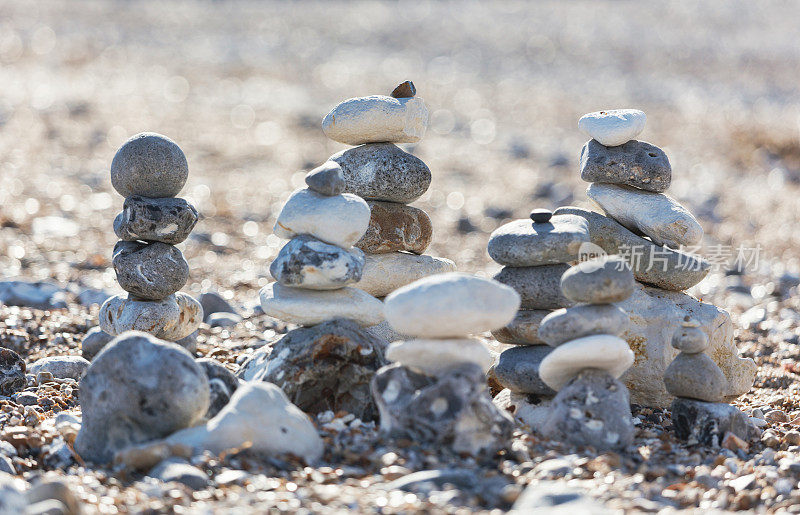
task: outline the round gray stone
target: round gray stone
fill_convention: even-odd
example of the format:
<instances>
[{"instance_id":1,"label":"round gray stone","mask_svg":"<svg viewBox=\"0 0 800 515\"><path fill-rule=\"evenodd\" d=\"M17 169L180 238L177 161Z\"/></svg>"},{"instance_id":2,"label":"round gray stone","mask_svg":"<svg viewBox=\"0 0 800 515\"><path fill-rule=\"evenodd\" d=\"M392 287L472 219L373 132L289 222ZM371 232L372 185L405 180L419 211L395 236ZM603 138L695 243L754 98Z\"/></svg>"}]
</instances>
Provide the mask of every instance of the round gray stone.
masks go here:
<instances>
[{"instance_id":1,"label":"round gray stone","mask_svg":"<svg viewBox=\"0 0 800 515\"><path fill-rule=\"evenodd\" d=\"M500 354L498 361L494 368L494 375L499 383L513 392L518 393L552 396L557 393L544 383L539 376L539 366L541 362L553 349L548 346L537 345L533 346L520 346L507 349Z\"/></svg>"},{"instance_id":2,"label":"round gray stone","mask_svg":"<svg viewBox=\"0 0 800 515\"><path fill-rule=\"evenodd\" d=\"M631 140L619 146L607 147L593 139L587 142L582 149L580 159L580 166L581 178L585 181L626 185L652 192L663 192L669 188L671 181L671 166L665 153L659 148L646 142L635 140Z\"/></svg>"},{"instance_id":3,"label":"round gray stone","mask_svg":"<svg viewBox=\"0 0 800 515\"><path fill-rule=\"evenodd\" d=\"M103 331L101 327L97 326L90 329L83 338L81 344L81 353L84 358L91 361L102 349L106 345L113 340L113 336Z\"/></svg>"},{"instance_id":4,"label":"round gray stone","mask_svg":"<svg viewBox=\"0 0 800 515\"><path fill-rule=\"evenodd\" d=\"M571 267L565 264L554 264L552 265L521 267L514 267L506 266L495 275L494 279L511 287L519 293L521 298L521 309L530 310L555 309L572 306L573 302L563 295L560 286L561 275Z\"/></svg>"},{"instance_id":5,"label":"round gray stone","mask_svg":"<svg viewBox=\"0 0 800 515\"><path fill-rule=\"evenodd\" d=\"M280 251L270 266L270 273L281 285L318 290L338 289L357 282L361 279L365 261L364 253L359 249L354 247L348 250L338 246L326 243L307 235L300 235L290 240Z\"/></svg>"},{"instance_id":6,"label":"round gray stone","mask_svg":"<svg viewBox=\"0 0 800 515\"><path fill-rule=\"evenodd\" d=\"M38 360L29 367L29 373L36 376L41 372L50 372L55 379L73 379L77 381L84 375L90 365L89 361L80 356L50 356Z\"/></svg>"},{"instance_id":7,"label":"round gray stone","mask_svg":"<svg viewBox=\"0 0 800 515\"><path fill-rule=\"evenodd\" d=\"M539 327L538 336L546 343L554 347L575 339L597 334L609 334L620 337L627 329L630 322L628 314L617 306L609 304L599 305L581 305L554 311L546 316Z\"/></svg>"},{"instance_id":8,"label":"round gray stone","mask_svg":"<svg viewBox=\"0 0 800 515\"><path fill-rule=\"evenodd\" d=\"M333 161L327 161L327 162L312 170L305 176L305 181L309 189L322 195L329 196L339 195L345 191L345 182L343 173L339 164Z\"/></svg>"},{"instance_id":9,"label":"round gray stone","mask_svg":"<svg viewBox=\"0 0 800 515\"><path fill-rule=\"evenodd\" d=\"M329 158L341 165L346 185L346 192L353 193L369 200L379 200L407 204L416 200L427 191L431 181L431 172L422 160L390 143L370 143L342 151Z\"/></svg>"},{"instance_id":10,"label":"round gray stone","mask_svg":"<svg viewBox=\"0 0 800 515\"><path fill-rule=\"evenodd\" d=\"M114 156L111 166L111 179L114 189L124 197L139 195L146 197L174 197L180 192L188 177L188 165L185 155L175 142L163 135L145 132L136 135L124 143Z\"/></svg>"},{"instance_id":11,"label":"round gray stone","mask_svg":"<svg viewBox=\"0 0 800 515\"><path fill-rule=\"evenodd\" d=\"M151 242L161 242L174 245L185 241L198 221L199 216L197 210L184 199L176 198L149 198L138 196L132 196L125 199L122 213L118 214L114 221L114 231L118 238L127 241L134 241L139 240Z\"/></svg>"},{"instance_id":12,"label":"round gray stone","mask_svg":"<svg viewBox=\"0 0 800 515\"><path fill-rule=\"evenodd\" d=\"M201 358L196 360L196 363L201 366L207 377L209 386L210 398L209 408L205 418L210 418L214 416L223 408L227 405L232 395L239 387L240 381L233 373L220 362L210 358Z\"/></svg>"},{"instance_id":13,"label":"round gray stone","mask_svg":"<svg viewBox=\"0 0 800 515\"><path fill-rule=\"evenodd\" d=\"M203 311L206 322L211 314L221 312L239 314L237 309L230 304L227 300L218 293L214 291L201 293L198 299Z\"/></svg>"},{"instance_id":14,"label":"round gray stone","mask_svg":"<svg viewBox=\"0 0 800 515\"><path fill-rule=\"evenodd\" d=\"M212 328L216 327L227 328L233 327L240 323L243 319L240 315L233 313L223 313L214 313L208 316L205 321Z\"/></svg>"},{"instance_id":15,"label":"round gray stone","mask_svg":"<svg viewBox=\"0 0 800 515\"><path fill-rule=\"evenodd\" d=\"M709 347L709 339L706 333L699 327L691 327L681 326L673 335L671 342L673 347L687 354L695 354L703 352Z\"/></svg>"},{"instance_id":16,"label":"round gray stone","mask_svg":"<svg viewBox=\"0 0 800 515\"><path fill-rule=\"evenodd\" d=\"M207 411L209 404L209 388L206 374L187 351L177 345L159 340L149 334L132 332L115 339L97 355L80 383L80 401L83 418L80 431L75 442L75 449L85 461L108 463L116 452L137 444L165 437L180 429L197 424Z\"/></svg>"},{"instance_id":17,"label":"round gray stone","mask_svg":"<svg viewBox=\"0 0 800 515\"><path fill-rule=\"evenodd\" d=\"M585 219L574 215L564 216L553 216L548 223L535 223L528 219L515 220L496 229L489 237L488 252L492 259L501 265L518 267L565 263L576 259L582 244L590 241L590 233Z\"/></svg>"},{"instance_id":18,"label":"round gray stone","mask_svg":"<svg viewBox=\"0 0 800 515\"><path fill-rule=\"evenodd\" d=\"M523 310L518 311L513 321L503 328L492 331L492 334L498 342L502 343L520 345L538 345L546 343L541 338L538 333L541 321L552 312L549 310Z\"/></svg>"},{"instance_id":19,"label":"round gray stone","mask_svg":"<svg viewBox=\"0 0 800 515\"><path fill-rule=\"evenodd\" d=\"M565 296L576 303L588 303L599 304L617 302L627 299L634 292L634 275L627 261L619 256L602 256L584 261L572 267L562 275L560 286Z\"/></svg>"},{"instance_id":20,"label":"round gray stone","mask_svg":"<svg viewBox=\"0 0 800 515\"><path fill-rule=\"evenodd\" d=\"M727 389L727 379L717 364L706 354L702 353L694 354L680 353L665 370L664 377L664 383L668 392L677 397L689 398L709 402L718 402L723 400Z\"/></svg>"},{"instance_id":21,"label":"round gray stone","mask_svg":"<svg viewBox=\"0 0 800 515\"><path fill-rule=\"evenodd\" d=\"M182 253L177 247L160 242L146 243L138 242L120 241L114 247L112 263L119 283L121 287L139 299L148 300L161 300L178 291L185 285L189 277L189 266Z\"/></svg>"},{"instance_id":22,"label":"round gray stone","mask_svg":"<svg viewBox=\"0 0 800 515\"><path fill-rule=\"evenodd\" d=\"M179 458L169 458L156 465L147 475L165 482L175 482L183 484L193 490L201 490L207 487L210 482L208 475L198 468Z\"/></svg>"}]
</instances>

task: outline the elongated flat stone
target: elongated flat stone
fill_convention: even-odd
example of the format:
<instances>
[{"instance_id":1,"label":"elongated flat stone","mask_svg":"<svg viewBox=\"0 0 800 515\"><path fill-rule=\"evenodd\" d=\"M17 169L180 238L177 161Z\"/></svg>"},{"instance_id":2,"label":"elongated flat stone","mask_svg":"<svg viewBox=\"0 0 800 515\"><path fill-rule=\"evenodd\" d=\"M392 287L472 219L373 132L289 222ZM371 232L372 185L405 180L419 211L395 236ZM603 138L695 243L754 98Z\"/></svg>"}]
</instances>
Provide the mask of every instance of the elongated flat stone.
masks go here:
<instances>
[{"instance_id":1,"label":"elongated flat stone","mask_svg":"<svg viewBox=\"0 0 800 515\"><path fill-rule=\"evenodd\" d=\"M490 236L488 244L488 253L493 260L502 265L516 267L536 266L569 262L577 258L581 245L590 241L588 224L581 217L560 215L551 217L547 223L536 223L528 219L515 220L496 229Z\"/></svg>"},{"instance_id":2,"label":"elongated flat stone","mask_svg":"<svg viewBox=\"0 0 800 515\"><path fill-rule=\"evenodd\" d=\"M309 189L322 195L329 196L339 195L344 192L345 187L345 183L341 168L338 164L332 161L327 162L312 170L305 176L305 181Z\"/></svg>"},{"instance_id":3,"label":"elongated flat stone","mask_svg":"<svg viewBox=\"0 0 800 515\"><path fill-rule=\"evenodd\" d=\"M127 241L120 241L115 245L112 262L118 282L122 288L141 300L159 300L165 298L174 293L184 286L188 280L189 274L189 266L182 253L177 247L159 242L147 243Z\"/></svg>"},{"instance_id":4,"label":"elongated flat stone","mask_svg":"<svg viewBox=\"0 0 800 515\"><path fill-rule=\"evenodd\" d=\"M345 248L353 246L364 234L369 223L370 209L364 200L354 195L348 194L325 196L308 189L297 189L289 198L282 208L274 227L275 234L283 238L289 239L302 234L307 234L325 242Z\"/></svg>"},{"instance_id":5,"label":"elongated flat stone","mask_svg":"<svg viewBox=\"0 0 800 515\"><path fill-rule=\"evenodd\" d=\"M703 230L696 218L678 202L665 194L640 191L632 188L608 184L591 184L587 190L587 195L612 218L633 232L649 237L655 244L672 248L678 248L682 245L689 246L699 243L703 235Z\"/></svg>"},{"instance_id":6,"label":"elongated flat stone","mask_svg":"<svg viewBox=\"0 0 800 515\"><path fill-rule=\"evenodd\" d=\"M428 122L428 112L423 99L416 97L395 98L382 95L375 95L348 99L334 107L324 118L322 124L323 131L327 137L333 140L350 145L379 142L408 143L415 143L424 136Z\"/></svg>"},{"instance_id":7,"label":"elongated flat stone","mask_svg":"<svg viewBox=\"0 0 800 515\"><path fill-rule=\"evenodd\" d=\"M562 275L561 282L561 289L565 296L571 300L578 303L603 304L623 301L633 293L635 280L631 268L625 259L620 256L609 256L605 255L582 261L571 268Z\"/></svg>"},{"instance_id":8,"label":"elongated flat stone","mask_svg":"<svg viewBox=\"0 0 800 515\"><path fill-rule=\"evenodd\" d=\"M382 302L361 290L350 287L335 290L323 291L307 290L283 286L278 283L271 283L260 290L261 307L266 314L284 321L304 326L311 326L337 318L348 318L363 326L371 326L379 324L384 318Z\"/></svg>"},{"instance_id":9,"label":"elongated flat stone","mask_svg":"<svg viewBox=\"0 0 800 515\"><path fill-rule=\"evenodd\" d=\"M364 267L361 280L354 286L376 297L384 297L399 288L427 276L456 271L456 264L449 259L423 255L396 252L384 254L366 254Z\"/></svg>"},{"instance_id":10,"label":"elongated flat stone","mask_svg":"<svg viewBox=\"0 0 800 515\"><path fill-rule=\"evenodd\" d=\"M570 268L567 264L555 264L532 267L505 267L493 277L496 280L511 287L519 293L522 300L521 305L522 309L533 310L543 310L556 309L573 305L573 302L563 295L560 287L561 275Z\"/></svg>"},{"instance_id":11,"label":"elongated flat stone","mask_svg":"<svg viewBox=\"0 0 800 515\"><path fill-rule=\"evenodd\" d=\"M646 123L646 114L640 110L632 109L613 109L589 113L581 117L578 123L578 128L587 135L605 146L619 146L633 139L641 133Z\"/></svg>"},{"instance_id":12,"label":"elongated flat stone","mask_svg":"<svg viewBox=\"0 0 800 515\"><path fill-rule=\"evenodd\" d=\"M170 341L177 341L193 333L202 321L202 307L194 298L182 292L178 292L158 301L143 301L117 295L110 298L102 305L98 316L101 329L112 336L116 336L124 332L133 330L147 332L158 338Z\"/></svg>"},{"instance_id":13,"label":"elongated flat stone","mask_svg":"<svg viewBox=\"0 0 800 515\"><path fill-rule=\"evenodd\" d=\"M539 368L542 361L553 349L548 346L520 346L507 349L502 352L494 369L494 376L500 384L513 392L518 393L553 396L556 392L542 381L539 375Z\"/></svg>"},{"instance_id":14,"label":"elongated flat stone","mask_svg":"<svg viewBox=\"0 0 800 515\"><path fill-rule=\"evenodd\" d=\"M363 252L356 248L344 249L335 245L331 245L307 235L301 235L290 240L280 251L270 266L270 274L282 285L318 290L329 290L341 288L360 280L365 261Z\"/></svg>"},{"instance_id":15,"label":"elongated flat stone","mask_svg":"<svg viewBox=\"0 0 800 515\"><path fill-rule=\"evenodd\" d=\"M581 216L588 221L592 242L608 254L621 254L627 258L637 280L666 290L679 291L685 290L700 282L709 273L710 265L703 257L688 254L674 249L658 246L648 240L636 235L612 219L593 211L571 206L557 208L556 214L573 214Z\"/></svg>"},{"instance_id":16,"label":"elongated flat stone","mask_svg":"<svg viewBox=\"0 0 800 515\"><path fill-rule=\"evenodd\" d=\"M368 201L371 211L370 223L365 234L355 246L368 253L377 254L401 251L406 251L421 255L431 242L433 234L432 224L428 215L422 210L414 207L390 202Z\"/></svg>"},{"instance_id":17,"label":"elongated flat stone","mask_svg":"<svg viewBox=\"0 0 800 515\"><path fill-rule=\"evenodd\" d=\"M175 245L186 240L198 221L199 216L197 210L184 199L176 198L149 198L138 196L133 196L125 199L123 211L118 214L114 221L114 232L120 240L133 241L139 240L151 242L155 241Z\"/></svg>"},{"instance_id":18,"label":"elongated flat stone","mask_svg":"<svg viewBox=\"0 0 800 515\"><path fill-rule=\"evenodd\" d=\"M542 381L555 390L559 390L582 371L588 368L604 370L615 378L619 378L634 362L634 354L625 341L613 335L593 335L573 340L557 347L543 359L540 365L539 372Z\"/></svg>"},{"instance_id":19,"label":"elongated flat stone","mask_svg":"<svg viewBox=\"0 0 800 515\"><path fill-rule=\"evenodd\" d=\"M485 372L491 366L493 359L491 354L481 340L472 338L464 339L418 339L393 342L387 349L386 354L387 359L408 367L417 372L432 376L438 376L457 366L467 363L473 363L481 367Z\"/></svg>"},{"instance_id":20,"label":"elongated flat stone","mask_svg":"<svg viewBox=\"0 0 800 515\"><path fill-rule=\"evenodd\" d=\"M645 142L635 140L629 141L619 146L605 146L594 140L590 140L584 146L581 153L580 162L581 177L584 181L598 183L607 183L625 185L652 192L662 192L668 189L671 183L671 166L665 153L660 148Z\"/></svg>"},{"instance_id":21,"label":"elongated flat stone","mask_svg":"<svg viewBox=\"0 0 800 515\"><path fill-rule=\"evenodd\" d=\"M422 160L390 143L375 143L362 145L333 154L329 159L336 162L341 166L346 184L346 191L360 196L366 199L401 203L406 204L416 200L427 191L431 181L431 172Z\"/></svg>"},{"instance_id":22,"label":"elongated flat stone","mask_svg":"<svg viewBox=\"0 0 800 515\"><path fill-rule=\"evenodd\" d=\"M546 343L538 334L541 321L552 311L548 310L527 310L523 309L518 311L513 320L506 326L500 329L493 330L492 334L498 342L502 343L520 345L540 345Z\"/></svg>"},{"instance_id":23,"label":"elongated flat stone","mask_svg":"<svg viewBox=\"0 0 800 515\"><path fill-rule=\"evenodd\" d=\"M554 311L544 317L539 327L538 335L547 345L556 346L572 340L596 334L609 334L620 337L628 329L630 322L628 315L619 307L609 304L599 305L580 305Z\"/></svg>"}]
</instances>

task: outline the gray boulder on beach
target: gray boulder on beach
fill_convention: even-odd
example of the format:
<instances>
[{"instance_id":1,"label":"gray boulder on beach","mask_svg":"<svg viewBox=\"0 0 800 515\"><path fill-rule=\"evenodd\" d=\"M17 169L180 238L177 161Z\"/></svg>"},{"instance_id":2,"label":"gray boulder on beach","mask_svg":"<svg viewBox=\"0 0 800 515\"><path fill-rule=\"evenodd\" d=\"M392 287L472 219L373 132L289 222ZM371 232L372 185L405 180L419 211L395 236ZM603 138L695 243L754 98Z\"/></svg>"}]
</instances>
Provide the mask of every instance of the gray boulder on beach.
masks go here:
<instances>
[{"instance_id":1,"label":"gray boulder on beach","mask_svg":"<svg viewBox=\"0 0 800 515\"><path fill-rule=\"evenodd\" d=\"M197 210L183 198L149 198L138 196L133 196L125 199L123 210L114 220L114 231L117 237L126 241L137 241L160 242L173 245L178 244L186 240L195 226L199 218Z\"/></svg>"},{"instance_id":2,"label":"gray boulder on beach","mask_svg":"<svg viewBox=\"0 0 800 515\"><path fill-rule=\"evenodd\" d=\"M177 247L159 242L147 243L128 241L120 241L114 246L112 263L118 282L123 289L141 300L161 300L178 291L185 285L189 277L189 266L182 253Z\"/></svg>"},{"instance_id":3,"label":"gray boulder on beach","mask_svg":"<svg viewBox=\"0 0 800 515\"><path fill-rule=\"evenodd\" d=\"M188 178L188 165L185 155L177 144L167 137L156 133L145 132L133 136L120 147L113 159L111 166L111 179L114 189L125 198L135 195L157 198L177 196Z\"/></svg>"},{"instance_id":4,"label":"gray boulder on beach","mask_svg":"<svg viewBox=\"0 0 800 515\"><path fill-rule=\"evenodd\" d=\"M636 140L631 140L619 146L607 147L592 139L585 144L581 152L580 161L580 169L581 177L584 181L627 185L647 191L662 192L668 189L671 183L672 172L670 163L665 153L659 148L649 143Z\"/></svg>"}]
</instances>

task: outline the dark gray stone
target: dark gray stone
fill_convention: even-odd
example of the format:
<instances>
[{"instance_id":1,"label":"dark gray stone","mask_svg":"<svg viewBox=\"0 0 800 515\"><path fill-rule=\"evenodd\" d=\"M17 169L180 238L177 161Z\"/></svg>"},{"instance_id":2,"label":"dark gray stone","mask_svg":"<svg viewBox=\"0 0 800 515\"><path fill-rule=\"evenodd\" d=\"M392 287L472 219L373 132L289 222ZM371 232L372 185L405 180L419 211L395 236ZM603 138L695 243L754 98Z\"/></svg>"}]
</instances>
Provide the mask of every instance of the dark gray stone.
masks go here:
<instances>
[{"instance_id":1,"label":"dark gray stone","mask_svg":"<svg viewBox=\"0 0 800 515\"><path fill-rule=\"evenodd\" d=\"M439 377L433 377L417 373L399 364L391 365L380 369L372 381L372 392L380 411L380 425L382 433L393 438L407 438L413 441L436 445L449 445L457 452L465 452L475 455L486 453L491 454L508 444L514 425L510 416L494 406L486 386L484 371L478 366L470 363L455 367Z\"/></svg>"},{"instance_id":2,"label":"dark gray stone","mask_svg":"<svg viewBox=\"0 0 800 515\"><path fill-rule=\"evenodd\" d=\"M369 200L379 200L407 204L416 200L427 191L431 181L431 172L425 163L411 154L405 152L392 143L369 143L348 149L333 155L329 159L336 162L341 166L346 184L346 192L353 193Z\"/></svg>"},{"instance_id":3,"label":"dark gray stone","mask_svg":"<svg viewBox=\"0 0 800 515\"><path fill-rule=\"evenodd\" d=\"M596 369L587 369L582 371L565 385L553 399L549 415L542 429L543 434L548 438L577 445L594 447L598 451L623 449L633 441L634 432L628 392L624 385L605 371Z\"/></svg>"},{"instance_id":4,"label":"dark gray stone","mask_svg":"<svg viewBox=\"0 0 800 515\"><path fill-rule=\"evenodd\" d=\"M158 479L165 482L175 482L183 484L193 490L201 490L207 487L210 483L208 475L198 468L179 458L170 458L163 461L150 470L148 476Z\"/></svg>"},{"instance_id":5,"label":"dark gray stone","mask_svg":"<svg viewBox=\"0 0 800 515\"><path fill-rule=\"evenodd\" d=\"M203 309L205 320L203 321L207 321L209 316L214 313L230 313L239 314L236 308L235 308L226 300L222 296L216 292L209 292L203 293L199 296L198 300Z\"/></svg>"},{"instance_id":6,"label":"dark gray stone","mask_svg":"<svg viewBox=\"0 0 800 515\"><path fill-rule=\"evenodd\" d=\"M161 300L178 291L185 285L189 277L189 266L182 253L177 247L159 242L148 243L120 241L114 247L112 262L119 285L138 299L145 300Z\"/></svg>"},{"instance_id":7,"label":"dark gray stone","mask_svg":"<svg viewBox=\"0 0 800 515\"><path fill-rule=\"evenodd\" d=\"M590 140L584 146L581 152L580 161L581 178L585 181L626 185L652 192L663 192L669 188L671 181L671 166L665 153L659 148L649 143L636 140L631 140L619 146L609 147L604 146L595 140Z\"/></svg>"},{"instance_id":8,"label":"dark gray stone","mask_svg":"<svg viewBox=\"0 0 800 515\"><path fill-rule=\"evenodd\" d=\"M703 353L691 354L681 352L669 365L664 372L664 383L667 390L670 394L675 396L700 400L708 402L718 402L723 400L728 388L728 382L722 371L712 358Z\"/></svg>"},{"instance_id":9,"label":"dark gray stone","mask_svg":"<svg viewBox=\"0 0 800 515\"><path fill-rule=\"evenodd\" d=\"M635 280L630 265L623 257L613 256L601 256L584 261L567 270L561 277L561 289L566 297L577 303L603 304L623 301L633 294Z\"/></svg>"},{"instance_id":10,"label":"dark gray stone","mask_svg":"<svg viewBox=\"0 0 800 515\"><path fill-rule=\"evenodd\" d=\"M354 248L347 250L335 245L328 244L308 235L301 235L293 238L282 248L270 266L270 273L281 285L319 290L338 289L357 282L361 279L365 261L364 253L359 249Z\"/></svg>"},{"instance_id":11,"label":"dark gray stone","mask_svg":"<svg viewBox=\"0 0 800 515\"><path fill-rule=\"evenodd\" d=\"M553 212L547 209L541 208L536 208L531 211L529 216L533 223L540 224L545 224L549 222L553 215Z\"/></svg>"},{"instance_id":12,"label":"dark gray stone","mask_svg":"<svg viewBox=\"0 0 800 515\"><path fill-rule=\"evenodd\" d=\"M563 295L560 287L561 275L571 267L565 264L550 265L525 267L505 267L493 277L496 280L511 287L519 293L521 298L521 308L529 310L555 309L572 306L573 302Z\"/></svg>"},{"instance_id":13,"label":"dark gray stone","mask_svg":"<svg viewBox=\"0 0 800 515\"><path fill-rule=\"evenodd\" d=\"M79 381L89 367L89 361L80 356L50 356L38 360L29 367L28 373L36 376L41 372L50 372L55 379L63 379L70 378Z\"/></svg>"},{"instance_id":14,"label":"dark gray stone","mask_svg":"<svg viewBox=\"0 0 800 515\"><path fill-rule=\"evenodd\" d=\"M188 164L184 154L176 143L165 136L154 133L140 133L125 142L115 155L111 165L111 182L116 191L125 198L136 195L159 198L177 196L188 178Z\"/></svg>"},{"instance_id":15,"label":"dark gray stone","mask_svg":"<svg viewBox=\"0 0 800 515\"><path fill-rule=\"evenodd\" d=\"M61 309L67 307L66 298L66 291L54 283L47 281L35 281L12 280L8 281L0 281L0 304L15 306L27 307L46 310L51 309Z\"/></svg>"},{"instance_id":16,"label":"dark gray stone","mask_svg":"<svg viewBox=\"0 0 800 515\"><path fill-rule=\"evenodd\" d=\"M0 395L5 396L9 396L26 387L27 382L26 377L26 366L24 361L21 356L12 350L4 348L0 348Z\"/></svg>"},{"instance_id":17,"label":"dark gray stone","mask_svg":"<svg viewBox=\"0 0 800 515\"><path fill-rule=\"evenodd\" d=\"M488 244L488 253L493 260L504 266L522 267L564 263L577 259L581 245L590 241L589 227L585 219L578 216L563 216L553 216L548 223L535 223L528 219L515 220L496 229L490 236Z\"/></svg>"},{"instance_id":18,"label":"dark gray stone","mask_svg":"<svg viewBox=\"0 0 800 515\"><path fill-rule=\"evenodd\" d=\"M500 354L499 359L494 368L494 374L497 381L504 387L516 393L532 394L548 396L553 396L557 393L544 383L539 376L539 366L541 362L553 349L548 346L520 346L507 349Z\"/></svg>"},{"instance_id":19,"label":"dark gray stone","mask_svg":"<svg viewBox=\"0 0 800 515\"><path fill-rule=\"evenodd\" d=\"M340 165L332 160L327 162L312 170L304 177L308 188L322 195L329 196L339 195L345 191L346 182Z\"/></svg>"},{"instance_id":20,"label":"dark gray stone","mask_svg":"<svg viewBox=\"0 0 800 515\"><path fill-rule=\"evenodd\" d=\"M194 354L197 349L197 341L198 331L196 330L184 338L176 340L174 343L182 347L187 350L190 354Z\"/></svg>"},{"instance_id":21,"label":"dark gray stone","mask_svg":"<svg viewBox=\"0 0 800 515\"><path fill-rule=\"evenodd\" d=\"M116 453L130 446L165 437L180 429L192 426L201 420L209 405L209 386L205 373L186 350L175 344L160 340L146 333L129 332L111 342L97 355L80 383L80 403L83 416L81 428L75 442L75 449L84 460L99 463L108 463Z\"/></svg>"},{"instance_id":22,"label":"dark gray stone","mask_svg":"<svg viewBox=\"0 0 800 515\"><path fill-rule=\"evenodd\" d=\"M16 469L12 461L9 457L0 454L0 473L4 473L14 475L17 473Z\"/></svg>"},{"instance_id":23,"label":"dark gray stone","mask_svg":"<svg viewBox=\"0 0 800 515\"><path fill-rule=\"evenodd\" d=\"M280 386L291 402L307 413L313 414L328 410L335 411L344 410L364 420L373 420L379 415L370 395L370 382L378 369L386 364L385 349L388 343L373 336L352 320L336 319L308 328L299 328L289 332L269 349L265 347L256 352L242 367L237 376L245 380L261 379Z\"/></svg>"},{"instance_id":24,"label":"dark gray stone","mask_svg":"<svg viewBox=\"0 0 800 515\"><path fill-rule=\"evenodd\" d=\"M196 359L196 363L201 366L207 377L210 391L210 400L208 412L206 414L206 418L210 418L217 414L229 401L234 392L239 388L240 381L233 373L221 363L213 359L207 358Z\"/></svg>"},{"instance_id":25,"label":"dark gray stone","mask_svg":"<svg viewBox=\"0 0 800 515\"><path fill-rule=\"evenodd\" d=\"M416 89L412 81L404 81L395 88L392 92L390 96L394 98L410 98L416 96Z\"/></svg>"},{"instance_id":26,"label":"dark gray stone","mask_svg":"<svg viewBox=\"0 0 800 515\"><path fill-rule=\"evenodd\" d=\"M125 199L123 210L114 220L114 230L116 235L120 240L131 241L141 240L151 242L160 242L173 245L178 244L186 240L198 221L199 216L197 210L184 199L176 198L149 198L138 196L133 196Z\"/></svg>"},{"instance_id":27,"label":"dark gray stone","mask_svg":"<svg viewBox=\"0 0 800 515\"><path fill-rule=\"evenodd\" d=\"M676 330L672 337L671 344L673 347L687 354L694 354L703 352L709 347L709 339L707 334L700 328L698 323L694 321L695 326L687 326L683 325ZM690 317L687 315L687 319Z\"/></svg>"},{"instance_id":28,"label":"dark gray stone","mask_svg":"<svg viewBox=\"0 0 800 515\"><path fill-rule=\"evenodd\" d=\"M630 324L630 316L617 306L609 304L601 305L580 305L554 311L547 315L541 322L538 335L546 343L554 347L575 339L596 334L610 334L616 336L622 335L628 328Z\"/></svg>"},{"instance_id":29,"label":"dark gray stone","mask_svg":"<svg viewBox=\"0 0 800 515\"><path fill-rule=\"evenodd\" d=\"M679 438L691 444L698 444L715 447L720 446L725 434L729 432L747 441L756 431L751 428L746 416L734 406L724 403L715 403L683 398L676 398L671 405L673 430Z\"/></svg>"},{"instance_id":30,"label":"dark gray stone","mask_svg":"<svg viewBox=\"0 0 800 515\"><path fill-rule=\"evenodd\" d=\"M233 327L242 321L242 317L240 315L232 313L226 313L214 313L206 318L206 322L212 328L216 327L227 328Z\"/></svg>"},{"instance_id":31,"label":"dark gray stone","mask_svg":"<svg viewBox=\"0 0 800 515\"><path fill-rule=\"evenodd\" d=\"M549 310L519 310L512 321L508 325L503 328L492 331L492 334L498 342L502 343L520 345L537 345L546 343L538 334L539 328L542 320L552 312Z\"/></svg>"}]
</instances>

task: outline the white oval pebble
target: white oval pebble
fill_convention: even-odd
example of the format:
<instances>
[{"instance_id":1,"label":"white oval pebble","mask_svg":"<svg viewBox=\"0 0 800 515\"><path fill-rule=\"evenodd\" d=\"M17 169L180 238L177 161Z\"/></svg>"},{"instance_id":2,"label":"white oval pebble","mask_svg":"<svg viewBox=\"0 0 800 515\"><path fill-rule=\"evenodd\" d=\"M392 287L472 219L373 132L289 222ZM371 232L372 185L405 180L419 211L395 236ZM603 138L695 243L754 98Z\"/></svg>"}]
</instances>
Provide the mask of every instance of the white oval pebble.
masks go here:
<instances>
[{"instance_id":1,"label":"white oval pebble","mask_svg":"<svg viewBox=\"0 0 800 515\"><path fill-rule=\"evenodd\" d=\"M384 297L399 288L419 279L433 275L448 272L453 272L457 269L455 263L449 259L425 255L418 255L400 252L393 252L384 254L365 254L365 263L362 273L361 280L353 285L376 297Z\"/></svg>"},{"instance_id":2,"label":"white oval pebble","mask_svg":"<svg viewBox=\"0 0 800 515\"><path fill-rule=\"evenodd\" d=\"M379 95L347 99L336 106L323 118L322 127L325 135L333 140L350 145L379 142L412 143L419 141L426 131L428 120L428 112L423 100L419 97L407 98L396 98Z\"/></svg>"},{"instance_id":3,"label":"white oval pebble","mask_svg":"<svg viewBox=\"0 0 800 515\"><path fill-rule=\"evenodd\" d=\"M618 146L636 138L644 129L647 117L643 111L634 109L615 109L588 113L580 118L578 126L581 131L605 146Z\"/></svg>"},{"instance_id":4,"label":"white oval pebble","mask_svg":"<svg viewBox=\"0 0 800 515\"><path fill-rule=\"evenodd\" d=\"M345 318L353 320L362 326L374 326L384 320L383 303L365 292L356 288L347 287L336 290L321 291L317 290L307 290L283 286L277 283L271 283L260 290L260 299L262 308L267 315L287 322L305 326L312 326L336 318Z\"/></svg>"},{"instance_id":5,"label":"white oval pebble","mask_svg":"<svg viewBox=\"0 0 800 515\"><path fill-rule=\"evenodd\" d=\"M520 305L520 296L514 289L493 280L462 273L445 273L423 278L399 289L387 296L385 303L386 319L396 331L415 337L428 338L448 338L480 333L503 327L513 319Z\"/></svg>"},{"instance_id":6,"label":"white oval pebble","mask_svg":"<svg viewBox=\"0 0 800 515\"><path fill-rule=\"evenodd\" d=\"M371 211L366 201L356 195L346 193L334 196L324 196L308 189L298 189L292 193L282 208L274 227L274 233L280 237L290 239L298 235L307 234L325 242L345 248L350 248L363 237L369 225Z\"/></svg>"},{"instance_id":7,"label":"white oval pebble","mask_svg":"<svg viewBox=\"0 0 800 515\"><path fill-rule=\"evenodd\" d=\"M540 364L539 373L540 377L545 384L558 391L581 371L588 368L606 370L617 379L633 364L634 354L625 341L618 337L606 334L579 338L563 344L552 351Z\"/></svg>"},{"instance_id":8,"label":"white oval pebble","mask_svg":"<svg viewBox=\"0 0 800 515\"><path fill-rule=\"evenodd\" d=\"M425 374L435 376L442 374L452 367L465 363L473 363L478 365L486 372L492 366L494 359L490 352L481 340L472 338L466 339L418 339L393 342L387 349L386 354L387 359Z\"/></svg>"}]
</instances>

